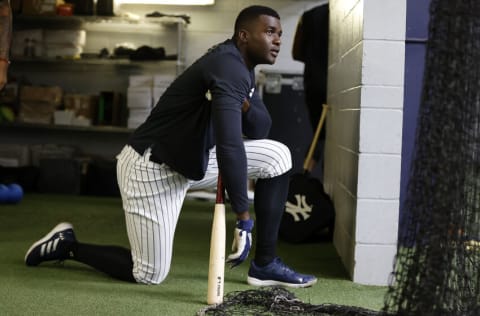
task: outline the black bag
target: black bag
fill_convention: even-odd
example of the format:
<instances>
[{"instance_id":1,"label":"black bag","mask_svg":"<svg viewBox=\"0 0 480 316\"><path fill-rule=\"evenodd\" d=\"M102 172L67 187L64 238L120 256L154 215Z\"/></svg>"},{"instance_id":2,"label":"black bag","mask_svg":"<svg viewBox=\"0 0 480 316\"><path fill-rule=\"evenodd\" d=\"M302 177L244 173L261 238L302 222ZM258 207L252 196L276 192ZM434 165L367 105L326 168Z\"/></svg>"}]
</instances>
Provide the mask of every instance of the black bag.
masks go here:
<instances>
[{"instance_id":1,"label":"black bag","mask_svg":"<svg viewBox=\"0 0 480 316\"><path fill-rule=\"evenodd\" d=\"M309 176L307 167L312 158L313 152L315 148L327 114L327 106L323 105L322 113L317 128L304 164L304 172L293 175L290 179L288 196L279 231L279 237L286 241L295 243L324 240L328 241L332 240L335 220L335 212L333 202L325 191L322 183L317 179Z\"/></svg>"},{"instance_id":2,"label":"black bag","mask_svg":"<svg viewBox=\"0 0 480 316\"><path fill-rule=\"evenodd\" d=\"M328 194L325 192L322 184L318 179L310 177L306 174L297 174L291 177L289 191L284 214L283 214L279 232L280 238L285 241L295 243L319 241L331 241L333 237L335 214L334 206Z\"/></svg>"}]
</instances>

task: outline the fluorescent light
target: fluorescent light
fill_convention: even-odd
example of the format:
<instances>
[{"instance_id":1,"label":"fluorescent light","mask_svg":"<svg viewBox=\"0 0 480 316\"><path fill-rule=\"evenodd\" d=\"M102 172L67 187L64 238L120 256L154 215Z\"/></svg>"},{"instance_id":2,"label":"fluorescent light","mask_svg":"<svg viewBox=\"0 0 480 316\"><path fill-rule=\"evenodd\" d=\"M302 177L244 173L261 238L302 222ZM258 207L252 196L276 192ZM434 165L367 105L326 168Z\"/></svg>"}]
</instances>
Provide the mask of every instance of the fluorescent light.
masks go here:
<instances>
[{"instance_id":1,"label":"fluorescent light","mask_svg":"<svg viewBox=\"0 0 480 316\"><path fill-rule=\"evenodd\" d=\"M168 5L213 5L215 2L215 0L117 0L117 3L124 4L147 4Z\"/></svg>"}]
</instances>

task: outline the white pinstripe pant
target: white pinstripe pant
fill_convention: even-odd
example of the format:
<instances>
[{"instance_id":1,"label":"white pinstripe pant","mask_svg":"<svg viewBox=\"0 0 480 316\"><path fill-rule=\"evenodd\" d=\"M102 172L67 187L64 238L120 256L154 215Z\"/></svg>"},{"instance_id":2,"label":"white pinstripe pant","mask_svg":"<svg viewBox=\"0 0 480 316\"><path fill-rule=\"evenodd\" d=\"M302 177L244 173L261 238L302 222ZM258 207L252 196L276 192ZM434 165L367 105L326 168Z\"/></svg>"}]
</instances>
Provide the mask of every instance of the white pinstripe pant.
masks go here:
<instances>
[{"instance_id":1,"label":"white pinstripe pant","mask_svg":"<svg viewBox=\"0 0 480 316\"><path fill-rule=\"evenodd\" d=\"M190 180L174 171L164 164L160 164L150 161L150 149L140 156L132 147L126 145L117 157L117 176L126 218L127 232L131 248L133 263L133 274L137 282L149 284L159 284L165 279L170 269L172 256L174 233L181 208L188 189L204 189L216 187L218 171L215 148L210 152L209 161L205 177L199 181ZM263 139L261 140L249 140L244 142L247 156L248 174L249 179L269 178L283 174L291 169L292 164L290 150L284 145L273 140Z\"/></svg>"}]
</instances>

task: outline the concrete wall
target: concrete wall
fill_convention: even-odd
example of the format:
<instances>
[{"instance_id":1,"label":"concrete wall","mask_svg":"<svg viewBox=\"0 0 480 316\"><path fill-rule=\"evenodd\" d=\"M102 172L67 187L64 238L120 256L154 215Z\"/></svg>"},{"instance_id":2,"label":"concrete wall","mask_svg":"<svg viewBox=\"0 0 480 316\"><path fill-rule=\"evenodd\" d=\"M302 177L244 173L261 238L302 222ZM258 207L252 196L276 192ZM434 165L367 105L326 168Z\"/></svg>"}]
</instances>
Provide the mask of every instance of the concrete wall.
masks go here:
<instances>
[{"instance_id":1,"label":"concrete wall","mask_svg":"<svg viewBox=\"0 0 480 316\"><path fill-rule=\"evenodd\" d=\"M406 2L396 0L331 0L330 39L328 103L331 107L327 121L325 180L326 188L333 196L337 214L334 243L346 267L356 283L386 285L396 251L398 224L402 131Z\"/></svg>"}]
</instances>

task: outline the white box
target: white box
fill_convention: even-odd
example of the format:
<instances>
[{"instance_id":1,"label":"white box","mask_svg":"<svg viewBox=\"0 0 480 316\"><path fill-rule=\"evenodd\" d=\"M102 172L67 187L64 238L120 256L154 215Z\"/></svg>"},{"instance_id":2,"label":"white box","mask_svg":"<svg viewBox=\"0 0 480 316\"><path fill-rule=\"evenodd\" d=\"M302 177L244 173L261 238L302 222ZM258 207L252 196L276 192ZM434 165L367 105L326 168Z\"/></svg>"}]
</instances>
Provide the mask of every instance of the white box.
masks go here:
<instances>
[{"instance_id":1,"label":"white box","mask_svg":"<svg viewBox=\"0 0 480 316\"><path fill-rule=\"evenodd\" d=\"M153 83L153 77L150 75L132 75L130 76L129 77L129 87L151 87Z\"/></svg>"},{"instance_id":2,"label":"white box","mask_svg":"<svg viewBox=\"0 0 480 316\"><path fill-rule=\"evenodd\" d=\"M75 113L72 111L55 111L54 114L54 124L57 125L71 125L72 123L73 117L74 119Z\"/></svg>"},{"instance_id":3,"label":"white box","mask_svg":"<svg viewBox=\"0 0 480 316\"><path fill-rule=\"evenodd\" d=\"M129 118L127 121L127 128L135 129L136 128L140 126L143 122L144 121L139 121Z\"/></svg>"},{"instance_id":4,"label":"white box","mask_svg":"<svg viewBox=\"0 0 480 316\"><path fill-rule=\"evenodd\" d=\"M152 87L129 87L127 90L127 104L128 108L148 109L152 109Z\"/></svg>"},{"instance_id":5,"label":"white box","mask_svg":"<svg viewBox=\"0 0 480 316\"><path fill-rule=\"evenodd\" d=\"M133 108L135 109L130 109L129 114L129 116L127 122L127 127L130 128L136 128L140 125L146 120L149 115L151 111L150 109L137 109Z\"/></svg>"},{"instance_id":6,"label":"white box","mask_svg":"<svg viewBox=\"0 0 480 316\"><path fill-rule=\"evenodd\" d=\"M153 86L158 87L162 87L166 88L172 83L175 78L175 76L170 74L157 74L153 76Z\"/></svg>"},{"instance_id":7,"label":"white box","mask_svg":"<svg viewBox=\"0 0 480 316\"><path fill-rule=\"evenodd\" d=\"M145 121L148 116L149 116L151 111L150 109L146 110L142 109L131 109L129 112L129 119L131 119L137 121Z\"/></svg>"},{"instance_id":8,"label":"white box","mask_svg":"<svg viewBox=\"0 0 480 316\"><path fill-rule=\"evenodd\" d=\"M88 127L92 125L91 119L81 116L77 116L79 117L73 117L72 122L71 124L75 126L79 126Z\"/></svg>"},{"instance_id":9,"label":"white box","mask_svg":"<svg viewBox=\"0 0 480 316\"><path fill-rule=\"evenodd\" d=\"M85 30L44 30L44 44L68 44L74 46L85 46L86 42L86 34Z\"/></svg>"}]
</instances>

